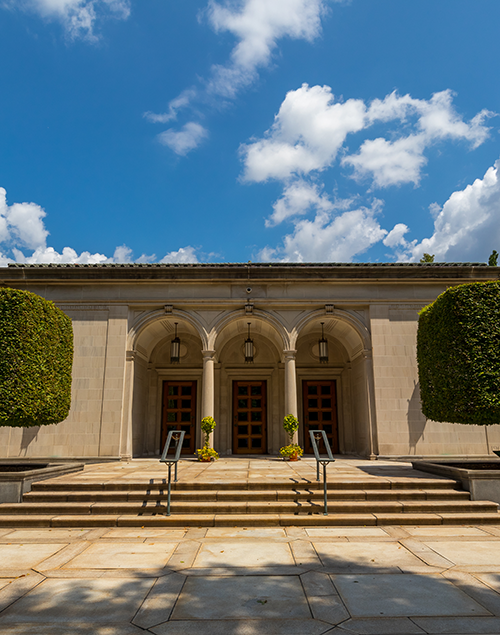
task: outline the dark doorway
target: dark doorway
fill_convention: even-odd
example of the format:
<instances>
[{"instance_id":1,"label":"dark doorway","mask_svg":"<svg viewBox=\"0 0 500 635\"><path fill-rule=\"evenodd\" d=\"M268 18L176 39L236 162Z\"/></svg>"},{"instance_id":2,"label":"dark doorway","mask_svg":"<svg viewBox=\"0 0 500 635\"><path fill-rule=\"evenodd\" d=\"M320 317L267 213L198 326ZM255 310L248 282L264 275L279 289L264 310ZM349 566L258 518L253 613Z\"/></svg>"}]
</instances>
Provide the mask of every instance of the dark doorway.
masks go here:
<instances>
[{"instance_id":1,"label":"dark doorway","mask_svg":"<svg viewBox=\"0 0 500 635\"><path fill-rule=\"evenodd\" d=\"M233 454L267 454L267 418L266 381L233 381Z\"/></svg>"},{"instance_id":2,"label":"dark doorway","mask_svg":"<svg viewBox=\"0 0 500 635\"><path fill-rule=\"evenodd\" d=\"M183 430L186 432L183 443L182 454L194 454L195 450L195 444L196 398L196 381L163 381L162 423L161 444L160 452L162 451L170 430Z\"/></svg>"},{"instance_id":3,"label":"dark doorway","mask_svg":"<svg viewBox=\"0 0 500 635\"><path fill-rule=\"evenodd\" d=\"M324 430L329 441L333 453L339 453L337 411L336 384L335 380L304 380L303 385L304 432L304 444L306 453L313 453L309 432L310 429Z\"/></svg>"}]
</instances>

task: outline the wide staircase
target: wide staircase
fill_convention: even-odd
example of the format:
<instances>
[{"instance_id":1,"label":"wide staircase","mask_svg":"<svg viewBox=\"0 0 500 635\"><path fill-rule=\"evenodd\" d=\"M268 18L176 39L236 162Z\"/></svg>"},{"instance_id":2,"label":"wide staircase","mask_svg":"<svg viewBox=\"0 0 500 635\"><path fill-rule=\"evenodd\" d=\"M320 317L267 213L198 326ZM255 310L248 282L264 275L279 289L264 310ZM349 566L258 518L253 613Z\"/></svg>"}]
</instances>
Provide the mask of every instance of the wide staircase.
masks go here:
<instances>
[{"instance_id":1,"label":"wide staircase","mask_svg":"<svg viewBox=\"0 0 500 635\"><path fill-rule=\"evenodd\" d=\"M167 484L164 478L97 481L93 478L76 480L61 478L33 483L32 491L24 495L23 504L0 504L0 527L89 527L112 526L123 527L294 526L348 525L353 526L386 525L457 524L500 523L497 503L471 500L468 492L461 490L456 481L440 478L419 478L394 481L367 477L350 480L331 478L328 483L328 515L324 515L323 484L315 481L294 483L291 479L252 482L247 480L207 482L203 479L172 483L171 515L167 516Z\"/></svg>"}]
</instances>

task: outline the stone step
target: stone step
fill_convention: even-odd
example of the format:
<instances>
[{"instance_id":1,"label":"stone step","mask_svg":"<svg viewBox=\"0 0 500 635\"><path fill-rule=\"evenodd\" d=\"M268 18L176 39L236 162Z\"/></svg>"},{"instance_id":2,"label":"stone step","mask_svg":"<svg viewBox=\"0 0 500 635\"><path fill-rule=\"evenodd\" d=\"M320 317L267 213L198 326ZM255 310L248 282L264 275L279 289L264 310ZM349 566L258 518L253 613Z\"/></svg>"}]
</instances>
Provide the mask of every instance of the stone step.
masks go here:
<instances>
[{"instance_id":1,"label":"stone step","mask_svg":"<svg viewBox=\"0 0 500 635\"><path fill-rule=\"evenodd\" d=\"M26 528L31 527L65 527L69 528L106 527L181 527L241 527L264 526L372 526L403 525L498 524L500 517L499 513L451 513L435 514L429 513L409 514L390 514L386 513L366 514L332 514L325 517L322 513L301 515L289 514L195 514L183 514L138 516L134 514L115 515L109 514L102 515L94 514L83 515L21 514L4 515L0 514L0 527Z\"/></svg>"},{"instance_id":2,"label":"stone step","mask_svg":"<svg viewBox=\"0 0 500 635\"><path fill-rule=\"evenodd\" d=\"M344 491L371 490L459 490L460 486L454 480L441 478L429 479L425 478L380 480L374 479L336 480L329 479L327 485L328 491L335 490ZM289 491L297 488L323 491L323 483L315 481L270 480L266 481L260 479L256 482L236 481L200 481L192 482L186 481L172 482L172 491L226 490L233 491L249 491L256 490L261 491L278 490ZM71 480L71 491L140 491L165 489L167 485L166 479L156 479L136 481L110 481L78 480ZM68 481L62 479L36 482L32 484L32 491L68 491Z\"/></svg>"},{"instance_id":3,"label":"stone step","mask_svg":"<svg viewBox=\"0 0 500 635\"><path fill-rule=\"evenodd\" d=\"M27 493L23 496L23 501L32 503L47 502L114 502L166 500L167 496L167 489L157 489L144 491L54 491L34 491ZM323 490L314 490L298 488L291 491L261 491L257 490L241 492L224 490L220 491L173 491L171 500L182 501L236 501L240 500L269 501L284 501L323 500ZM352 500L391 501L426 500L470 500L468 491L444 490L370 490L366 491L358 490L346 490L328 491L328 501Z\"/></svg>"},{"instance_id":4,"label":"stone step","mask_svg":"<svg viewBox=\"0 0 500 635\"><path fill-rule=\"evenodd\" d=\"M129 514L145 515L166 513L167 505L166 498L138 501L124 501L98 502L90 500L83 502L48 502L1 504L0 514L65 514L74 515L97 514L114 514L118 515ZM415 513L493 513L497 511L497 504L486 501L469 501L465 500L447 501L334 501L328 500L328 511L335 514L384 513L396 514ZM171 506L172 513L195 514L305 514L323 511L323 502L319 499L306 499L299 501L188 501L172 499Z\"/></svg>"}]
</instances>

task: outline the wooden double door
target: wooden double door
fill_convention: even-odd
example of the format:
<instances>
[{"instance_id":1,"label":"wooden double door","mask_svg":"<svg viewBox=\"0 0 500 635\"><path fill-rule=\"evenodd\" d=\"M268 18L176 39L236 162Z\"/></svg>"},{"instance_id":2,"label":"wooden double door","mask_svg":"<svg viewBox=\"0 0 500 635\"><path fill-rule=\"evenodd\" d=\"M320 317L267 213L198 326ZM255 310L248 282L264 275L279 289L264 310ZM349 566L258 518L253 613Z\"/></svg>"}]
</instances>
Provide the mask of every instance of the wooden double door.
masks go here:
<instances>
[{"instance_id":1,"label":"wooden double door","mask_svg":"<svg viewBox=\"0 0 500 635\"><path fill-rule=\"evenodd\" d=\"M304 445L306 453L313 453L309 430L324 430L333 453L339 453L337 410L336 384L335 380L304 380L303 385L304 434ZM325 450L321 443L320 448L320 452L324 454Z\"/></svg>"},{"instance_id":2,"label":"wooden double door","mask_svg":"<svg viewBox=\"0 0 500 635\"><path fill-rule=\"evenodd\" d=\"M266 381L233 381L233 454L267 454L267 388Z\"/></svg>"},{"instance_id":3,"label":"wooden double door","mask_svg":"<svg viewBox=\"0 0 500 635\"><path fill-rule=\"evenodd\" d=\"M174 430L182 430L186 433L183 441L182 454L195 454L196 420L196 389L197 385L196 381L163 381L162 418L161 445L160 451L162 453L169 431Z\"/></svg>"}]
</instances>

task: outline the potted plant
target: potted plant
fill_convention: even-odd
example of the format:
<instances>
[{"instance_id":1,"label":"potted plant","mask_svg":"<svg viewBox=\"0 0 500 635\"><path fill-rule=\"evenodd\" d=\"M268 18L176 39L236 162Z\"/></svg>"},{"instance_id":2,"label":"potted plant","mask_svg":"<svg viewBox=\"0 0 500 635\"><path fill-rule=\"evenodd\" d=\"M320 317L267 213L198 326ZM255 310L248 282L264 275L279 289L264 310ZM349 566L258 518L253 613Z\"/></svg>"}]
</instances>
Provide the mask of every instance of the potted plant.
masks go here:
<instances>
[{"instance_id":1,"label":"potted plant","mask_svg":"<svg viewBox=\"0 0 500 635\"><path fill-rule=\"evenodd\" d=\"M303 449L297 444L290 444L285 446L280 449L280 453L284 460L288 460L292 461L299 460L303 453Z\"/></svg>"},{"instance_id":2,"label":"potted plant","mask_svg":"<svg viewBox=\"0 0 500 635\"><path fill-rule=\"evenodd\" d=\"M204 444L202 448L195 450L198 456L198 460L202 462L208 462L213 461L218 459L219 457L218 453L212 448L210 448L209 437L216 425L215 420L211 417L204 417L201 422L201 428L205 436Z\"/></svg>"},{"instance_id":3,"label":"potted plant","mask_svg":"<svg viewBox=\"0 0 500 635\"><path fill-rule=\"evenodd\" d=\"M284 417L283 426L289 437L290 443L280 449L280 454L284 460L299 460L303 453L303 449L297 444L293 443L293 438L295 433L299 427L299 421L293 414L289 414Z\"/></svg>"}]
</instances>

